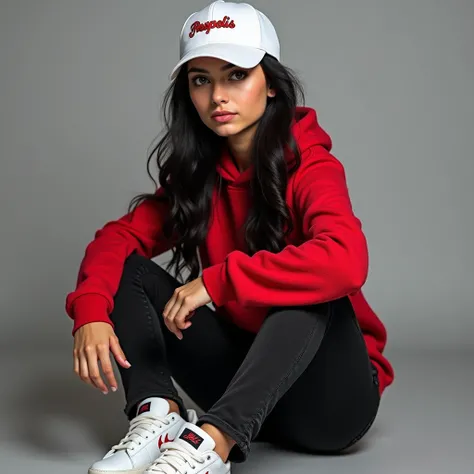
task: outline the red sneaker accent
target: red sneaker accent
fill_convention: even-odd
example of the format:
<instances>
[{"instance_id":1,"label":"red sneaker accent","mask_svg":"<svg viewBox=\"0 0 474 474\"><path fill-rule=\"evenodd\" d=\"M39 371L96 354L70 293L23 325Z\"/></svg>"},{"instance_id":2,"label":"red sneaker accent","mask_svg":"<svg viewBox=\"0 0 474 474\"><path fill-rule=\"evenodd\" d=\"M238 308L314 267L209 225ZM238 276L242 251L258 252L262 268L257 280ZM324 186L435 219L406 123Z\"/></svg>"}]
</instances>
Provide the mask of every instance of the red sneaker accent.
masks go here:
<instances>
[{"instance_id":1,"label":"red sneaker accent","mask_svg":"<svg viewBox=\"0 0 474 474\"><path fill-rule=\"evenodd\" d=\"M162 444L165 443L173 441L175 439L169 439L168 434L169 433L167 433L164 440L162 440L162 436L161 434L158 440L158 448L161 449Z\"/></svg>"},{"instance_id":2,"label":"red sneaker accent","mask_svg":"<svg viewBox=\"0 0 474 474\"><path fill-rule=\"evenodd\" d=\"M148 411L150 411L151 403L152 402L148 402L148 403L142 405L139 410L138 413L138 415Z\"/></svg>"},{"instance_id":3,"label":"red sneaker accent","mask_svg":"<svg viewBox=\"0 0 474 474\"><path fill-rule=\"evenodd\" d=\"M199 443L199 441L203 441L194 433L187 433L183 438L183 439L187 439L191 441L194 445L195 444Z\"/></svg>"}]
</instances>

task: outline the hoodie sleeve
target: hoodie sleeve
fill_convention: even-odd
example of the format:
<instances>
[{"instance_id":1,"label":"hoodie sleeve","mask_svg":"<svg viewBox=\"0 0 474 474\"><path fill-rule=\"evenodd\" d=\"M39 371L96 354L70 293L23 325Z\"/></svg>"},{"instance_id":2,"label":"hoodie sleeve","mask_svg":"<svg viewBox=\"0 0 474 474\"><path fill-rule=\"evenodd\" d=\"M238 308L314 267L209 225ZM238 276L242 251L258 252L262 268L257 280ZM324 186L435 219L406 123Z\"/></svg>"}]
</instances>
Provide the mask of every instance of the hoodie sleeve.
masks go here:
<instances>
[{"instance_id":1,"label":"hoodie sleeve","mask_svg":"<svg viewBox=\"0 0 474 474\"><path fill-rule=\"evenodd\" d=\"M310 154L303 162L295 177L294 194L295 206L305 241L300 245L288 245L278 253L261 250L250 256L239 250L231 251L222 263L211 266L203 270L203 282L214 304L219 307L232 300L244 306L275 306L315 304L333 300L355 292L365 283L368 272L368 252L366 240L361 228L361 222L353 213L343 166L329 151L319 145L305 151Z\"/></svg>"},{"instance_id":2,"label":"hoodie sleeve","mask_svg":"<svg viewBox=\"0 0 474 474\"><path fill-rule=\"evenodd\" d=\"M66 312L74 322L72 333L86 323L99 321L113 324L109 317L114 307L114 297L118 288L126 258L135 251L140 255L152 258L172 248L172 243L165 239L161 231L165 216L168 211L167 203L143 201L135 210L115 220L107 222L103 227L95 232L94 238L87 246L78 273L75 290L67 295L65 306ZM155 194L159 196L163 195L163 188L159 188Z\"/></svg>"}]
</instances>

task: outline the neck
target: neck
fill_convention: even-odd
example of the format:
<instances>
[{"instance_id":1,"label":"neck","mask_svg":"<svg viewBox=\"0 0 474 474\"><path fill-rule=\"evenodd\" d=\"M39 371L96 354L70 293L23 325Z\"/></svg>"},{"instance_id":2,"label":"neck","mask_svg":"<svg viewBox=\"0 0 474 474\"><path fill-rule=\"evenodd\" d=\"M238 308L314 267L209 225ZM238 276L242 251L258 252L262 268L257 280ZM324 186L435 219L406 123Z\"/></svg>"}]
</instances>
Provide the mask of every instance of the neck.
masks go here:
<instances>
[{"instance_id":1,"label":"neck","mask_svg":"<svg viewBox=\"0 0 474 474\"><path fill-rule=\"evenodd\" d=\"M251 147L256 129L255 127L251 127L236 135L228 137L228 146L231 157L240 173L244 171L251 165Z\"/></svg>"}]
</instances>

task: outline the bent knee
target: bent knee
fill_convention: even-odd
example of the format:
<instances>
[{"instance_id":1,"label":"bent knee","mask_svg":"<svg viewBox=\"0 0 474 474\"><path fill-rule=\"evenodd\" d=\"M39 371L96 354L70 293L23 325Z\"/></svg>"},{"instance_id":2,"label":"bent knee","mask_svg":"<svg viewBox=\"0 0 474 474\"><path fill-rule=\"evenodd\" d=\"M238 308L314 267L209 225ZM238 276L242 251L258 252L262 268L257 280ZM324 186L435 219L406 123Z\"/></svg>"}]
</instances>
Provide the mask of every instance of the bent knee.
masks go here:
<instances>
[{"instance_id":1,"label":"bent knee","mask_svg":"<svg viewBox=\"0 0 474 474\"><path fill-rule=\"evenodd\" d=\"M312 437L310 433L303 437L297 436L292 441L293 446L296 448L309 453L319 454L336 454L341 452L356 444L360 440L362 439L369 430L375 420L371 420L364 428L357 431L341 431L332 433L328 432L323 436L316 434Z\"/></svg>"},{"instance_id":2,"label":"bent knee","mask_svg":"<svg viewBox=\"0 0 474 474\"><path fill-rule=\"evenodd\" d=\"M156 267L153 261L147 257L140 254L135 251L128 256L125 260L123 268L123 274L122 278L128 279L127 277L137 278L141 278L142 274L147 273L147 270L152 270Z\"/></svg>"},{"instance_id":3,"label":"bent knee","mask_svg":"<svg viewBox=\"0 0 474 474\"><path fill-rule=\"evenodd\" d=\"M348 441L340 438L336 439L313 439L310 438L302 440L292 440L292 446L294 450L312 454L338 454L343 450L351 444Z\"/></svg>"},{"instance_id":4,"label":"bent knee","mask_svg":"<svg viewBox=\"0 0 474 474\"><path fill-rule=\"evenodd\" d=\"M125 289L129 289L131 282L139 281L141 282L143 274L145 274L147 266L152 262L147 258L135 252L127 257L124 262L122 273L118 290L116 296L120 295Z\"/></svg>"},{"instance_id":5,"label":"bent knee","mask_svg":"<svg viewBox=\"0 0 474 474\"><path fill-rule=\"evenodd\" d=\"M133 251L125 260L124 264L124 268L131 268L135 269L149 262L149 259L146 257L137 253L137 251Z\"/></svg>"}]
</instances>

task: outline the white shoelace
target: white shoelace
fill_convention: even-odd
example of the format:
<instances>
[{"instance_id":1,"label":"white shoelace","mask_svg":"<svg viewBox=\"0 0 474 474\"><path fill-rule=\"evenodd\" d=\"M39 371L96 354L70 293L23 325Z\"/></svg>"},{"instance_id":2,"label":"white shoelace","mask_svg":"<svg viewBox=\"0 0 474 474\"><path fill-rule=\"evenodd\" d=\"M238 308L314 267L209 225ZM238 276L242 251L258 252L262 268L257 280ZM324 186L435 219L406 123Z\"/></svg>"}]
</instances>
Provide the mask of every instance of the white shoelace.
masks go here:
<instances>
[{"instance_id":1,"label":"white shoelace","mask_svg":"<svg viewBox=\"0 0 474 474\"><path fill-rule=\"evenodd\" d=\"M150 434L155 434L157 428L162 428L163 425L169 425L171 420L154 415L140 415L130 421L130 427L127 433L120 441L120 442L112 447L109 452L111 452L129 449L133 450L139 445L141 445L143 440L147 439Z\"/></svg>"},{"instance_id":2,"label":"white shoelace","mask_svg":"<svg viewBox=\"0 0 474 474\"><path fill-rule=\"evenodd\" d=\"M186 474L188 467L194 470L197 464L204 464L208 457L209 456L187 448L184 446L175 442L169 442L163 445L164 451L150 467L149 466L146 472L173 474Z\"/></svg>"}]
</instances>

